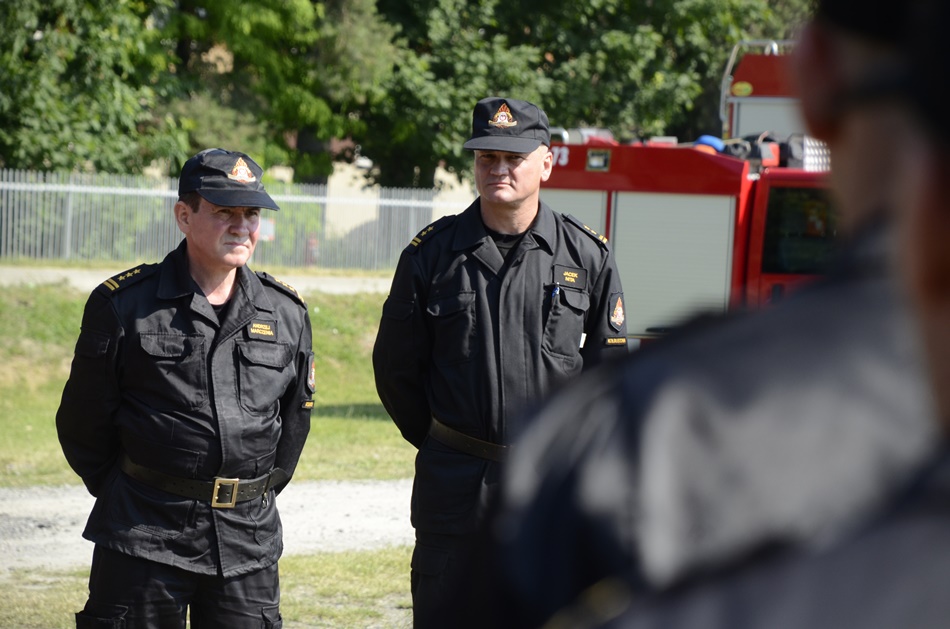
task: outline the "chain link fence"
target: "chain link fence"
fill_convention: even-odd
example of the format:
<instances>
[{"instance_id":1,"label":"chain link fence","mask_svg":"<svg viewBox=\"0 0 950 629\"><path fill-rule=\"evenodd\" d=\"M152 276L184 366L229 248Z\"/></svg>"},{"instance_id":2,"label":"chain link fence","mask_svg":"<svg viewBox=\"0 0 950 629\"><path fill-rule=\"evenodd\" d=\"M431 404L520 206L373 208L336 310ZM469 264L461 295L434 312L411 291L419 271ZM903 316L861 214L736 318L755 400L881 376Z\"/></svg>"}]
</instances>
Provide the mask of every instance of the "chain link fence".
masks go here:
<instances>
[{"instance_id":1,"label":"chain link fence","mask_svg":"<svg viewBox=\"0 0 950 629\"><path fill-rule=\"evenodd\" d=\"M0 170L0 260L122 262L130 265L160 260L182 240L171 213L178 195L176 178L49 173L30 171ZM438 217L463 211L475 196L468 193L442 196L436 189L371 188L349 187L337 194L331 186L290 184L275 182L266 184L269 193L281 207L280 211L262 213L261 235L253 258L256 265L307 268L384 270L393 268L400 252L419 231Z\"/></svg>"}]
</instances>

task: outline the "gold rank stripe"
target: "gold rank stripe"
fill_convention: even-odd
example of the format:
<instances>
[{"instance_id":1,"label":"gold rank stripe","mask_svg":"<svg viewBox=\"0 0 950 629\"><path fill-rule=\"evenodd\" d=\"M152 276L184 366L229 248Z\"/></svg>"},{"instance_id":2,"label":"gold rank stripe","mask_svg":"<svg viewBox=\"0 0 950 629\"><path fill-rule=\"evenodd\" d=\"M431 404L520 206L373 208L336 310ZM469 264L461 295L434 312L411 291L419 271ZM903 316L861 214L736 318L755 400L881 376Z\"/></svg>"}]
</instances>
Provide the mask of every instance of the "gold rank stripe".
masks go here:
<instances>
[{"instance_id":1,"label":"gold rank stripe","mask_svg":"<svg viewBox=\"0 0 950 629\"><path fill-rule=\"evenodd\" d=\"M102 283L112 291L114 291L120 287L120 281L123 281L141 273L141 268L136 268L119 275L114 278L109 278Z\"/></svg>"},{"instance_id":2,"label":"gold rank stripe","mask_svg":"<svg viewBox=\"0 0 950 629\"><path fill-rule=\"evenodd\" d=\"M424 236L434 230L434 226L430 225L419 233L416 237L412 239L411 244L417 247L421 243Z\"/></svg>"}]
</instances>

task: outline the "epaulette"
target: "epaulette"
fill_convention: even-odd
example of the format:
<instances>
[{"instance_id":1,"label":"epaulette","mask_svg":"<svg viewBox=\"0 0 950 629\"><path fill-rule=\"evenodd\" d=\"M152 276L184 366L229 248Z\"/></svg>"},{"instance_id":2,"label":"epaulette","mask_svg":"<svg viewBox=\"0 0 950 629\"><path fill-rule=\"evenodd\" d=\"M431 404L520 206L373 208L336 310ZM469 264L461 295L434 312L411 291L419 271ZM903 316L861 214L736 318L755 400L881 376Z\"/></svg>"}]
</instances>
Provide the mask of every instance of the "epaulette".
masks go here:
<instances>
[{"instance_id":1,"label":"epaulette","mask_svg":"<svg viewBox=\"0 0 950 629\"><path fill-rule=\"evenodd\" d=\"M264 272L255 272L258 277L268 285L278 289L287 294L293 298L302 305L306 307L306 304L303 298L293 286L274 277Z\"/></svg>"},{"instance_id":2,"label":"epaulette","mask_svg":"<svg viewBox=\"0 0 950 629\"><path fill-rule=\"evenodd\" d=\"M96 289L100 293L107 296L111 296L117 292L126 288L149 276L159 269L159 264L142 264L138 266L113 276L101 283Z\"/></svg>"},{"instance_id":3,"label":"epaulette","mask_svg":"<svg viewBox=\"0 0 950 629\"><path fill-rule=\"evenodd\" d=\"M566 220L583 231L592 238L596 240L605 250L609 250L608 239L591 228L572 215L568 214L563 214Z\"/></svg>"},{"instance_id":4,"label":"epaulette","mask_svg":"<svg viewBox=\"0 0 950 629\"><path fill-rule=\"evenodd\" d=\"M439 219L425 228L417 234L407 246L404 251L408 253L413 253L418 250L420 246L434 234L452 224L456 218L456 215L448 215Z\"/></svg>"}]
</instances>

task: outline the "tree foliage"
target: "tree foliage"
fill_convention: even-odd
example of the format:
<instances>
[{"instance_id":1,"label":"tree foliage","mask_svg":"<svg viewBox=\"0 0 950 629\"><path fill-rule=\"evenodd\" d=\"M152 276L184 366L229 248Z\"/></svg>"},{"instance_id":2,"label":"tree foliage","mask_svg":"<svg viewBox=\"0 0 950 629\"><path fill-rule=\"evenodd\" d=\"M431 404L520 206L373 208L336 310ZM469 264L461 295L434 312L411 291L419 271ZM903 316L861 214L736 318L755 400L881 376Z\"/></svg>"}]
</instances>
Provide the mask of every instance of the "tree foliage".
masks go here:
<instances>
[{"instance_id":1,"label":"tree foliage","mask_svg":"<svg viewBox=\"0 0 950 629\"><path fill-rule=\"evenodd\" d=\"M293 166L297 181L320 181L331 172L336 140L351 140L349 157L359 151L375 163L371 178L389 186L431 186L439 164L462 175L469 173L470 157L461 150L475 101L487 95L509 95L541 103L555 126L606 126L622 139L668 133L687 137L719 132L718 103L722 70L733 44L744 38L788 38L808 10L809 0L457 0L261 0L241 6L226 0L0 0L0 167L137 172L157 158L174 174L183 158L210 144L244 149L266 164Z\"/></svg>"},{"instance_id":2,"label":"tree foliage","mask_svg":"<svg viewBox=\"0 0 950 629\"><path fill-rule=\"evenodd\" d=\"M609 128L621 139L667 133L719 134L718 101L723 68L734 43L749 38L788 36L796 14L804 19L808 0L781 0L781 11L773 11L765 0L525 0L521 2L437 0L379 0L380 10L389 20L400 25L414 64L401 64L393 78L393 107L411 117L398 122L388 113L382 115L392 124L389 137L370 140L373 160L383 161L382 176L414 165L417 178L427 181L437 162L442 160L454 171L466 173L469 159L459 151L468 131L468 113L478 98L492 94L537 99L549 115L552 125L565 127L588 126ZM398 156L391 159L384 143ZM400 164L398 154L410 158Z\"/></svg>"},{"instance_id":3,"label":"tree foliage","mask_svg":"<svg viewBox=\"0 0 950 629\"><path fill-rule=\"evenodd\" d=\"M155 37L145 24L151 7L138 0L85 1L71 0L5 0L0 20L0 166L45 170L93 170L116 173L140 170L156 156L171 155L182 149L181 135L174 120L156 117L152 112L158 97L152 85L161 69L160 57L153 56Z\"/></svg>"}]
</instances>

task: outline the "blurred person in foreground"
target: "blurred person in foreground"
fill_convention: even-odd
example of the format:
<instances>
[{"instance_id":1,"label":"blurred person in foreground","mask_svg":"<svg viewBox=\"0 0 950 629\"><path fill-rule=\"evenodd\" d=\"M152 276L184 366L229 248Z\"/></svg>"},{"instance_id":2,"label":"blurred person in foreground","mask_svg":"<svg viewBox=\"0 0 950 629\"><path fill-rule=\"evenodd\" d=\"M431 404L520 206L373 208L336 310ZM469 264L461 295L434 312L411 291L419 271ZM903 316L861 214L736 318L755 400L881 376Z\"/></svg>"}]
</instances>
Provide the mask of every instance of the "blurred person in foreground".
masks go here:
<instances>
[{"instance_id":1,"label":"blurred person in foreground","mask_svg":"<svg viewBox=\"0 0 950 629\"><path fill-rule=\"evenodd\" d=\"M950 620L950 509L950 463L941 419L950 416L950 341L950 203L945 198L950 169L945 158L950 126L941 92L950 81L950 57L936 30L948 22L944 5L926 37L909 31L924 0L908 3L820 0L794 52L803 113L812 135L827 142L832 154L832 180L846 232L841 256L827 278L769 310L699 322L682 333L632 355L623 365L589 374L556 396L515 446L518 452L504 478L500 514L491 523L489 581L496 583L492 627L515 627L880 628L945 626ZM926 120L944 131L938 135L918 120L915 105L925 104ZM930 72L922 82L907 79L925 66ZM931 60L914 49L929 42Z\"/></svg>"},{"instance_id":2,"label":"blurred person in foreground","mask_svg":"<svg viewBox=\"0 0 950 629\"><path fill-rule=\"evenodd\" d=\"M261 208L279 209L261 183L262 170L247 154L210 148L189 159L182 169L174 217L184 239L160 264L144 264L104 281L87 300L70 374L55 422L66 459L97 499L82 536L94 543L88 602L76 618L78 629L184 629L189 608L192 629L280 629L278 559L282 551L282 530L274 498L292 476L309 430L314 388L311 326L306 306L294 290L264 273L253 273L246 265L258 241Z\"/></svg>"},{"instance_id":3,"label":"blurred person in foreground","mask_svg":"<svg viewBox=\"0 0 950 629\"><path fill-rule=\"evenodd\" d=\"M509 460L508 444L524 429L527 409L572 377L611 356L625 356L626 334L620 279L607 242L573 217L555 212L540 200L540 186L551 174L550 133L546 114L537 105L517 99L490 97L478 101L472 115L472 136L463 146L474 153L474 176L479 197L462 214L444 217L423 230L402 252L383 311L373 356L377 389L383 404L407 441L418 448L410 517L417 539L410 566L414 627L457 628L470 614L460 599L447 598L469 560L475 535L497 490L500 466Z\"/></svg>"}]
</instances>

